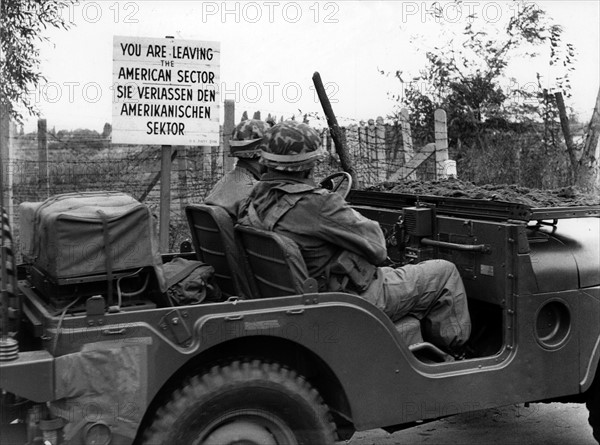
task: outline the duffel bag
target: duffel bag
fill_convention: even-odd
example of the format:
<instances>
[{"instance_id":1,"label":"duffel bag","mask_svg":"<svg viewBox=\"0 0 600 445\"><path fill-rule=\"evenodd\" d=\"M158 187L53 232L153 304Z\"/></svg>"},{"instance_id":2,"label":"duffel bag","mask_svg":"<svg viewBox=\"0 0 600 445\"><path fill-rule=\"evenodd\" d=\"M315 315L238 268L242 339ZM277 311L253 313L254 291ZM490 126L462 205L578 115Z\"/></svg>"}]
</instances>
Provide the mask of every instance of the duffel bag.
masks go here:
<instances>
[{"instance_id":1,"label":"duffel bag","mask_svg":"<svg viewBox=\"0 0 600 445\"><path fill-rule=\"evenodd\" d=\"M24 258L45 274L54 280L114 272L150 266L155 268L161 290L166 290L162 269L162 264L158 248L158 240L152 215L149 208L124 192L92 192L70 193L53 196L40 203L24 203L20 206L22 220L25 226L23 233Z\"/></svg>"}]
</instances>

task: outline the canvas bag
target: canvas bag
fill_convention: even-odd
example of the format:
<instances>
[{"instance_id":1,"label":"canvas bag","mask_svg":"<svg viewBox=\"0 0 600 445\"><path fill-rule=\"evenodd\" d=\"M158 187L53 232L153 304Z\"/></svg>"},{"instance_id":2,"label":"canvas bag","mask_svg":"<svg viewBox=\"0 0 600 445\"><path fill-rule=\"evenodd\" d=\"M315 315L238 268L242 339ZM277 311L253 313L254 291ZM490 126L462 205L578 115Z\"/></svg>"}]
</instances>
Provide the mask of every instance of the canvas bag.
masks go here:
<instances>
[{"instance_id":1,"label":"canvas bag","mask_svg":"<svg viewBox=\"0 0 600 445\"><path fill-rule=\"evenodd\" d=\"M213 282L214 272L214 267L200 261L190 260L178 257L163 265L163 271L165 276L167 288L166 292L169 299L175 306L194 304L198 304L204 301L221 301L221 292L218 286Z\"/></svg>"},{"instance_id":2,"label":"canvas bag","mask_svg":"<svg viewBox=\"0 0 600 445\"><path fill-rule=\"evenodd\" d=\"M86 276L111 272L151 266L155 269L159 287L164 292L166 288L162 271L162 263L158 249L158 240L152 216L148 207L123 192L93 192L69 193L54 196L41 203L24 203L22 210L30 214L31 229L25 232L28 238L25 242L32 264L52 279L59 280L63 278Z\"/></svg>"}]
</instances>

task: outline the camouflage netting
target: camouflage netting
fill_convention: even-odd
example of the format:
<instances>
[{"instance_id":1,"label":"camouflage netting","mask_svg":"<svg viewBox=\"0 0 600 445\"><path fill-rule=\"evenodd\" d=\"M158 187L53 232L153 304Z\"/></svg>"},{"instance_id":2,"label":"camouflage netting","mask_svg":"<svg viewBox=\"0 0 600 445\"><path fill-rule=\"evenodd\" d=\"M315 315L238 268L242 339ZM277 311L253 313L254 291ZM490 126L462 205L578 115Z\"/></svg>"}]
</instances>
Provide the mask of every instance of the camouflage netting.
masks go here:
<instances>
[{"instance_id":1,"label":"camouflage netting","mask_svg":"<svg viewBox=\"0 0 600 445\"><path fill-rule=\"evenodd\" d=\"M405 182L387 182L367 188L366 190L410 194L475 199L482 199L502 201L523 204L534 208L547 207L562 207L577 206L600 205L600 196L585 193L574 187L565 187L553 190L543 190L524 187L516 185L503 185L491 184L478 186L472 183L455 179L435 181L427 181L409 180Z\"/></svg>"}]
</instances>

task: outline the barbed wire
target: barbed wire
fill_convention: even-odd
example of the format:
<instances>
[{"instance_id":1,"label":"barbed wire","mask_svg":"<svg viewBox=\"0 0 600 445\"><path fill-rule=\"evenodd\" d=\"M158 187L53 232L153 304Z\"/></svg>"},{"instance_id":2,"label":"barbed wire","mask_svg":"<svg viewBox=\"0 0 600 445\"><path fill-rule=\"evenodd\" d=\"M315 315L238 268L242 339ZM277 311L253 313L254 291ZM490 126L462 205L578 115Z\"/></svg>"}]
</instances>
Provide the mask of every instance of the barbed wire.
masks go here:
<instances>
[{"instance_id":1,"label":"barbed wire","mask_svg":"<svg viewBox=\"0 0 600 445\"><path fill-rule=\"evenodd\" d=\"M15 205L25 201L40 201L53 194L89 190L121 190L139 199L160 170L161 147L111 144L111 136L75 135L71 132L58 134L52 131L45 131L48 142L48 158L45 162L49 179L47 183L39 176L42 165L35 154L39 151L36 137L32 134L14 136L12 141L16 149L16 158L2 166L12 172L13 182L12 194ZM361 186L365 187L383 182L406 163L416 144L403 133L402 125L398 122L363 122L356 120L357 124L343 127L346 144ZM187 236L187 225L183 210L187 203L201 202L212 187L225 173L227 153L221 148L187 147L179 150L172 166L172 201L171 216L173 229L171 245L175 245ZM477 179L473 171L490 171L489 175L500 174L533 177L540 168L537 145L544 145L533 133L511 134L490 133L491 143L508 147L499 166L501 152L492 150L480 164L468 156L458 160L465 171L462 177L467 180ZM319 129L327 156L316 168L315 176L321 178L340 169L339 159L327 127ZM431 179L435 177L435 162L429 159L416 170L418 179ZM159 190L155 187L144 200L155 213L159 206ZM544 163L560 172L559 160Z\"/></svg>"}]
</instances>

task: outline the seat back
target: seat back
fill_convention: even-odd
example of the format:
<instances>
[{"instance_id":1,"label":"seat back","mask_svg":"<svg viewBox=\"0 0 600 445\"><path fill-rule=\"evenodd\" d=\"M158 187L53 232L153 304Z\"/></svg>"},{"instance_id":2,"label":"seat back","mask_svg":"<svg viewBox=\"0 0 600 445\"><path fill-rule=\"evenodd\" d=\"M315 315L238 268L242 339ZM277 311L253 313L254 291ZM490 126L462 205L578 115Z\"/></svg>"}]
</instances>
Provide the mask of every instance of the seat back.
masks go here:
<instances>
[{"instance_id":1,"label":"seat back","mask_svg":"<svg viewBox=\"0 0 600 445\"><path fill-rule=\"evenodd\" d=\"M305 263L297 244L289 238L277 233L252 227L237 225L235 229L239 236L247 256L250 268L255 280L256 288L260 298L265 298L299 294L317 292L317 281L309 277Z\"/></svg>"},{"instance_id":2,"label":"seat back","mask_svg":"<svg viewBox=\"0 0 600 445\"><path fill-rule=\"evenodd\" d=\"M248 278L249 269L244 255L236 240L232 219L222 207L203 204L195 204L186 206L186 214L196 254L199 260L211 265L215 270L215 279L222 292L227 296L235 295L244 298L253 298L251 283Z\"/></svg>"}]
</instances>

